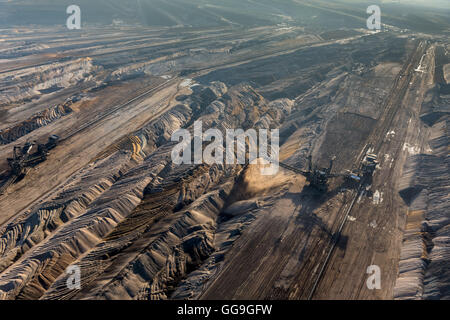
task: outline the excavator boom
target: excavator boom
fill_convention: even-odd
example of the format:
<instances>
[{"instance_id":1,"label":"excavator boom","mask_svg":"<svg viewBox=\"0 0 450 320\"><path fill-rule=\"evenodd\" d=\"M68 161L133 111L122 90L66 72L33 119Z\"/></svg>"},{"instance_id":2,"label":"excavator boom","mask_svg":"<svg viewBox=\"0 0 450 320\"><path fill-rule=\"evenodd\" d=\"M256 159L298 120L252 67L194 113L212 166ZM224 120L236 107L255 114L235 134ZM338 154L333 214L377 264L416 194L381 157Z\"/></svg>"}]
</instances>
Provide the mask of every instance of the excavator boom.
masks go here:
<instances>
[{"instance_id":1,"label":"excavator boom","mask_svg":"<svg viewBox=\"0 0 450 320\"><path fill-rule=\"evenodd\" d=\"M35 166L40 163L44 162L47 158L49 150L50 150L56 147L59 139L59 137L55 135L51 135L48 140L46 144L27 143L22 147L18 146L14 146L13 151L13 158L7 158L10 170L5 182L0 186L0 195L4 193L9 186L16 182L19 178L27 173L28 169ZM37 145L37 151L33 153L32 151Z\"/></svg>"}]
</instances>

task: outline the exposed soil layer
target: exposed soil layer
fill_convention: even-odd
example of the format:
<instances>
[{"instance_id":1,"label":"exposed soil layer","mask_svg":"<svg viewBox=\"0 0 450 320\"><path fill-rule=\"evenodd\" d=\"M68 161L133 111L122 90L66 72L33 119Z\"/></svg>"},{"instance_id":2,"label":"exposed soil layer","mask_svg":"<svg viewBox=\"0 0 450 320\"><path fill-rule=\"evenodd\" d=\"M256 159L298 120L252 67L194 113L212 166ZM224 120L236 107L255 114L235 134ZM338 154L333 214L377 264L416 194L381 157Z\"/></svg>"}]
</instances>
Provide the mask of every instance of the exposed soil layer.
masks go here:
<instances>
[{"instance_id":1,"label":"exposed soil layer","mask_svg":"<svg viewBox=\"0 0 450 320\"><path fill-rule=\"evenodd\" d=\"M244 24L247 15L218 10L227 23L208 28L87 27L77 33L43 28L5 31L0 46L0 186L8 179L8 160L15 146L44 141L54 133L62 139L41 164L31 167L0 196L0 299L428 299L449 299L449 241L448 84L448 45L443 35L438 42L430 35L408 33L394 28L375 33L355 28L331 32L327 25L314 31L295 24L285 16L262 17ZM182 128L191 134L182 153L216 145L215 155L237 156L246 145L228 150L225 141L198 141L193 132L199 120L203 130L214 129L225 137L228 129L279 130L281 168L272 167L272 175L263 175L269 169L261 157L255 163L225 164L221 161L177 164L172 160L179 141L171 138ZM323 171L334 160L326 190L321 191L307 179L308 157L314 166ZM374 153L379 161L372 176L364 178L364 184L349 181L349 172L357 173L367 153ZM310 2L298 1L300 7L332 17L350 15L354 24L360 19L335 5L325 10ZM381 289L371 290L367 285L367 268L374 265L381 267ZM78 289L67 285L73 266L81 271L81 285ZM170 5L160 2L162 11L169 12ZM261 19L278 22L261 26ZM183 21L182 17L166 16L170 19Z\"/></svg>"}]
</instances>

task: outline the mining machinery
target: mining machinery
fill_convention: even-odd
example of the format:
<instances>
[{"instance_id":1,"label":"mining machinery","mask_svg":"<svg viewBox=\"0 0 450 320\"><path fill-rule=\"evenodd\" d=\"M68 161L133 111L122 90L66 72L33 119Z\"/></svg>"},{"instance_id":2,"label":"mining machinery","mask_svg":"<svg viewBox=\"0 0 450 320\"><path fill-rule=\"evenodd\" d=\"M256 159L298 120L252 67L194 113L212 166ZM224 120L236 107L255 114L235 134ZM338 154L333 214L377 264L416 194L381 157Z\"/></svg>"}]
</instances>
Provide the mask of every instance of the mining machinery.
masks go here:
<instances>
[{"instance_id":1,"label":"mining machinery","mask_svg":"<svg viewBox=\"0 0 450 320\"><path fill-rule=\"evenodd\" d=\"M312 159L311 154L308 158L308 169L307 171L296 168L280 162L280 166L291 171L298 173L305 176L310 185L319 191L324 193L328 191L328 180L332 178L342 177L352 186L367 185L371 183L373 174L378 164L377 156L375 154L367 153L357 172L347 171L344 173L332 173L333 163L336 158L334 155L331 160L328 168L319 168L312 165Z\"/></svg>"},{"instance_id":2,"label":"mining machinery","mask_svg":"<svg viewBox=\"0 0 450 320\"><path fill-rule=\"evenodd\" d=\"M376 168L379 163L378 158L377 160L377 155L371 153L367 153L356 172L347 170L345 177L346 181L350 183L360 185L360 184L365 185L371 185L373 175Z\"/></svg>"},{"instance_id":3,"label":"mining machinery","mask_svg":"<svg viewBox=\"0 0 450 320\"><path fill-rule=\"evenodd\" d=\"M360 170L363 177L372 177L378 163L379 163L375 154L367 153L366 156L361 165L361 169Z\"/></svg>"},{"instance_id":4,"label":"mining machinery","mask_svg":"<svg viewBox=\"0 0 450 320\"><path fill-rule=\"evenodd\" d=\"M316 189L321 192L326 192L328 189L328 181L330 178L339 176L341 175L333 174L331 173L333 166L334 161L336 157L331 157L330 164L328 168L320 168L312 165L312 157L311 154L308 158L308 171L298 169L283 163L280 163L280 166L291 171L298 173L305 176L310 185Z\"/></svg>"},{"instance_id":5,"label":"mining machinery","mask_svg":"<svg viewBox=\"0 0 450 320\"><path fill-rule=\"evenodd\" d=\"M32 143L28 142L21 146L15 146L13 150L13 157L7 159L9 167L9 171L6 175L6 179L0 187L0 195L10 186L26 174L29 169L46 160L50 150L54 149L57 145L59 138L57 135L51 135L46 144L39 144L35 142Z\"/></svg>"}]
</instances>

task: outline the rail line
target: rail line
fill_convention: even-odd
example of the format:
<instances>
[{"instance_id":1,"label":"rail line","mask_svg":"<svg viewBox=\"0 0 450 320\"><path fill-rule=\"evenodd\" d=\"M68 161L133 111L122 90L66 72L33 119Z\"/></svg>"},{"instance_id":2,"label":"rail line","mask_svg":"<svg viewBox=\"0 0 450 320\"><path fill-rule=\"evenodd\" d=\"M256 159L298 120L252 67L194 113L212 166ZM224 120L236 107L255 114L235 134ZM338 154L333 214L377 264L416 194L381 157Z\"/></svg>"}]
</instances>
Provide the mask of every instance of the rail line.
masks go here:
<instances>
[{"instance_id":1,"label":"rail line","mask_svg":"<svg viewBox=\"0 0 450 320\"><path fill-rule=\"evenodd\" d=\"M410 70L415 68L417 57L422 55L419 50L425 42L419 42L414 51L410 56L408 63L404 65L402 70L396 78L393 86L385 103L384 111L380 119L381 121L380 125L374 129L368 139L368 143L367 143L358 157L357 163L361 162L363 157L373 145L375 152L378 153L383 143L384 137L386 132L390 127L396 112L401 105L401 101L405 95L414 73ZM333 239L331 247L321 267L318 275L308 296L308 300L312 300L313 297L322 279L326 269L338 243L339 243L341 235L349 216L357 200L364 191L364 181L361 182L349 206L345 209L345 213L337 231L337 235ZM426 51L427 46L425 45L422 49Z\"/></svg>"},{"instance_id":2,"label":"rail line","mask_svg":"<svg viewBox=\"0 0 450 320\"><path fill-rule=\"evenodd\" d=\"M155 87L154 87L122 104L115 106L108 111L95 118L91 121L83 125L83 126L72 132L67 136L60 140L62 142L67 140L90 127L96 123L113 114L125 107L140 99L152 94L157 91L178 79L179 78L175 77L171 79Z\"/></svg>"},{"instance_id":3,"label":"rail line","mask_svg":"<svg viewBox=\"0 0 450 320\"><path fill-rule=\"evenodd\" d=\"M79 133L87 129L96 123L125 107L145 97L178 80L178 77L175 77L150 89L144 92L124 103L113 107L107 112L102 114L91 121L90 121L68 135L59 140L59 144L69 139ZM7 181L2 185L0 185L0 196L15 181ZM13 216L2 222L0 222L0 227L4 226L17 217L17 215L13 215ZM31 205L34 201L29 202L21 209L18 211L21 212L25 208ZM44 194L43 196L47 195L50 191Z\"/></svg>"}]
</instances>

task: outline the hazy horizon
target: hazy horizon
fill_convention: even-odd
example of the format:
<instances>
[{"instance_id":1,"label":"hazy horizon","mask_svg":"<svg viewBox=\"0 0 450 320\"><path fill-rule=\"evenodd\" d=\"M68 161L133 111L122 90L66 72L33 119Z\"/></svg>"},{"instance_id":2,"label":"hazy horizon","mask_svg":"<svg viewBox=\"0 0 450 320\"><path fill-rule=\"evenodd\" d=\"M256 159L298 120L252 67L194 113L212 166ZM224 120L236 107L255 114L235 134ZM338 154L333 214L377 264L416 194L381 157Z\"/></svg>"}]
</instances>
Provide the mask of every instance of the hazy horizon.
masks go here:
<instances>
[{"instance_id":1,"label":"hazy horizon","mask_svg":"<svg viewBox=\"0 0 450 320\"><path fill-rule=\"evenodd\" d=\"M76 4L81 7L83 25L101 25L122 24L165 27L178 26L192 27L241 26L246 27L250 26L273 25L281 23L304 26L321 27L325 29L335 29L348 27L353 28L358 26L361 22L355 20L367 18L365 10L369 4L381 5L384 22L408 28L414 27L415 20L419 20L421 31L429 31L435 28L448 31L449 25L450 5L448 1L440 0L425 1L421 0L416 0L406 3L402 1L366 1L343 0L333 1L286 0L261 0L257 1L249 0L227 0L223 1L213 0L174 0L170 1L158 0L79 0L75 3L71 0L56 1L52 0L30 1L32 0L14 1L0 0L0 26L5 27L36 25L64 25L67 17L65 10L70 4ZM430 9L424 11L423 6Z\"/></svg>"}]
</instances>

